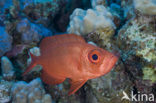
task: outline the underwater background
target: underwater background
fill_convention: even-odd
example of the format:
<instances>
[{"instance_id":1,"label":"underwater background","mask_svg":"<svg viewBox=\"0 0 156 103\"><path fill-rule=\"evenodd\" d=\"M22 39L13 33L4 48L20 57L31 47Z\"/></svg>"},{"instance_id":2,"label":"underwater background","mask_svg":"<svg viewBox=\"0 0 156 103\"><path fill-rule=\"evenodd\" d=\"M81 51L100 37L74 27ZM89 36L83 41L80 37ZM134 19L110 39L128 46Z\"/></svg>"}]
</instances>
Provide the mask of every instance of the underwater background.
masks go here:
<instances>
[{"instance_id":1,"label":"underwater background","mask_svg":"<svg viewBox=\"0 0 156 103\"><path fill-rule=\"evenodd\" d=\"M0 0L0 103L156 103L156 0ZM33 71L28 75L23 77L22 74L29 65L31 61L29 54L29 51L36 56L40 55L39 43L44 38L49 36L74 33L82 36L87 42L98 46L111 52L116 51L120 53L120 57L116 65L112 71L106 75L95 79L90 80L73 95L69 96L67 94L70 86L67 80L61 84L53 86L43 83L40 77L40 71ZM148 98L139 101L137 96L137 101L133 101L125 99L120 99L124 96L123 91L129 95L133 92L135 94L153 94L155 101L145 100ZM34 67L40 70L41 66ZM149 98L152 95L148 95Z\"/></svg>"}]
</instances>

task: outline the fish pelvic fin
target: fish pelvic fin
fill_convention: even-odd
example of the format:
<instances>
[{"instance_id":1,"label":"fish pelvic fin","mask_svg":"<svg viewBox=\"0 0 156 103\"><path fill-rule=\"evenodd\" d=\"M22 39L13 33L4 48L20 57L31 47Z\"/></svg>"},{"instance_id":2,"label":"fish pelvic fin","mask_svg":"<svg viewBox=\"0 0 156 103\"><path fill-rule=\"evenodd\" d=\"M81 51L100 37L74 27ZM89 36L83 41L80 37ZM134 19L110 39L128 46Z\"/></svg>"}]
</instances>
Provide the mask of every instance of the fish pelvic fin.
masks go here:
<instances>
[{"instance_id":1,"label":"fish pelvic fin","mask_svg":"<svg viewBox=\"0 0 156 103\"><path fill-rule=\"evenodd\" d=\"M75 81L72 80L71 82L71 86L69 91L68 94L69 96L73 94L80 88L87 82L87 80L83 80Z\"/></svg>"},{"instance_id":2,"label":"fish pelvic fin","mask_svg":"<svg viewBox=\"0 0 156 103\"><path fill-rule=\"evenodd\" d=\"M23 71L25 72L21 75L24 76L32 70L37 64L37 60L39 56L35 56L30 52L29 51L31 58L31 63L26 70L27 71Z\"/></svg>"}]
</instances>

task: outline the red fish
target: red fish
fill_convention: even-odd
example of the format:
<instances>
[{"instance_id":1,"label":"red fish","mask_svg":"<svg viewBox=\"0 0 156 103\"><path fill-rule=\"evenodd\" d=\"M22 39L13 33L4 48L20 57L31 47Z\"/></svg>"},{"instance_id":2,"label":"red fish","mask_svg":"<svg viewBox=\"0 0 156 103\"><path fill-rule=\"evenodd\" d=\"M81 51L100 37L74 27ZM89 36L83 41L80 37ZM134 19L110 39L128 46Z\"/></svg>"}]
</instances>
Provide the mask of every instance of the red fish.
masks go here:
<instances>
[{"instance_id":1,"label":"red fish","mask_svg":"<svg viewBox=\"0 0 156 103\"><path fill-rule=\"evenodd\" d=\"M58 35L50 37L47 37L42 40L40 46L41 55L39 56L35 56L31 54L32 61L30 65L24 73L23 75L24 75L31 71L32 68L37 65L37 64L42 65L43 68L41 77L43 81L44 82L51 85L59 84L61 83L67 78L71 79L71 85L70 90L68 94L70 95L76 92L80 87L84 85L84 84L87 80L99 77L108 73L113 67L117 61L118 59L116 56L109 52L96 46L86 43L84 39L80 36L73 34L64 34L62 35Z\"/></svg>"}]
</instances>

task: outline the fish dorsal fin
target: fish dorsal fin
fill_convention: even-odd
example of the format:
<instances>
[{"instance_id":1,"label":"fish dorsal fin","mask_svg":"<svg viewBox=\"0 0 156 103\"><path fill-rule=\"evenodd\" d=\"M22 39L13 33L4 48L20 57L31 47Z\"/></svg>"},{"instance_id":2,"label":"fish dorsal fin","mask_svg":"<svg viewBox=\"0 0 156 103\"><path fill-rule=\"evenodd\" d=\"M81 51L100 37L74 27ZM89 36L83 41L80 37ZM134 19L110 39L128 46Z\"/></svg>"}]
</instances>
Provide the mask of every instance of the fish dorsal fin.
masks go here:
<instances>
[{"instance_id":1,"label":"fish dorsal fin","mask_svg":"<svg viewBox=\"0 0 156 103\"><path fill-rule=\"evenodd\" d=\"M71 86L69 91L68 94L69 95L73 94L80 88L84 85L87 80L83 80L75 81L72 80L71 82Z\"/></svg>"},{"instance_id":2,"label":"fish dorsal fin","mask_svg":"<svg viewBox=\"0 0 156 103\"><path fill-rule=\"evenodd\" d=\"M60 35L57 35L49 37L44 38L41 42L40 47L40 49L44 50L46 47L46 45L53 46L60 45L58 44L72 43L77 42L81 43L85 43L85 41L82 37L75 34L64 34Z\"/></svg>"}]
</instances>

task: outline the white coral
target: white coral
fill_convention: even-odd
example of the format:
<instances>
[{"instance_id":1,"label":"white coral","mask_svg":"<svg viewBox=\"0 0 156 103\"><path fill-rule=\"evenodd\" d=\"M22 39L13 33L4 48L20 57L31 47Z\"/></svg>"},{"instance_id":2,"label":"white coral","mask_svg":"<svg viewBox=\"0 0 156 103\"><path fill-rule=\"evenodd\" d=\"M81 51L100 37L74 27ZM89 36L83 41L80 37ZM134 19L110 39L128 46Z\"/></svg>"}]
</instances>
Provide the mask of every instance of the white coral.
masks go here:
<instances>
[{"instance_id":1,"label":"white coral","mask_svg":"<svg viewBox=\"0 0 156 103\"><path fill-rule=\"evenodd\" d=\"M135 7L140 13L148 15L156 15L156 0L134 0L134 5Z\"/></svg>"},{"instance_id":2,"label":"white coral","mask_svg":"<svg viewBox=\"0 0 156 103\"><path fill-rule=\"evenodd\" d=\"M75 9L73 13L70 17L70 24L67 30L69 34L70 33L74 33L79 35L81 35L79 34L84 35L88 33L92 32L98 29L104 29L109 27L110 28L114 28L115 30L115 26L112 20L113 19L112 15L104 6L100 5L97 6L93 9L88 9L87 11L80 9Z\"/></svg>"}]
</instances>

